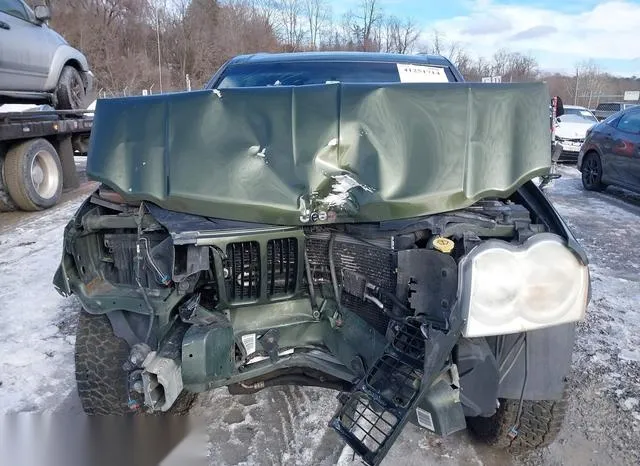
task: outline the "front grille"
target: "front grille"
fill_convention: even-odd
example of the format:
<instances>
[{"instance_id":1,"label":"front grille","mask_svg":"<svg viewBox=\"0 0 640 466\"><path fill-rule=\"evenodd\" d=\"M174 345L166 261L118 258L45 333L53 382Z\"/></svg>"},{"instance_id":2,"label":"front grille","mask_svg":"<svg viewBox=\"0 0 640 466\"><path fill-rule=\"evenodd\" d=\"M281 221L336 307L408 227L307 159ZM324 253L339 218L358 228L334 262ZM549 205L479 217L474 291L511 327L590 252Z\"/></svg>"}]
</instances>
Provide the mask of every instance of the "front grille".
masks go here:
<instances>
[{"instance_id":1,"label":"front grille","mask_svg":"<svg viewBox=\"0 0 640 466\"><path fill-rule=\"evenodd\" d=\"M228 299L233 302L246 301L252 301L258 299L260 292L260 250L258 242L243 242L239 243L232 243L227 246L227 268L225 281L227 294Z\"/></svg>"},{"instance_id":2,"label":"front grille","mask_svg":"<svg viewBox=\"0 0 640 466\"><path fill-rule=\"evenodd\" d=\"M288 295L295 291L298 266L298 247L296 238L285 238L267 241L267 293L269 297L274 297Z\"/></svg>"}]
</instances>

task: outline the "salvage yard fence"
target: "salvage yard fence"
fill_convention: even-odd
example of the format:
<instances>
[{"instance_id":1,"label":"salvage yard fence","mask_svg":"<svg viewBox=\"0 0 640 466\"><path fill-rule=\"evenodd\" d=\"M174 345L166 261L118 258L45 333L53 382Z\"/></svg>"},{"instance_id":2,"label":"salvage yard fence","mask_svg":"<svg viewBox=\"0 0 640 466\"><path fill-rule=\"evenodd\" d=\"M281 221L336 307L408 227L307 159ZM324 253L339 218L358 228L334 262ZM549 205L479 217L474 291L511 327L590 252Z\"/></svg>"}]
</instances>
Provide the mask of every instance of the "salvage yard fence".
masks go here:
<instances>
[{"instance_id":1,"label":"salvage yard fence","mask_svg":"<svg viewBox=\"0 0 640 466\"><path fill-rule=\"evenodd\" d=\"M630 93L624 94L601 94L589 93L587 94L579 95L577 99L576 105L583 106L593 111L600 103L615 102L619 102L640 103L639 98L631 99L628 98L637 96Z\"/></svg>"}]
</instances>

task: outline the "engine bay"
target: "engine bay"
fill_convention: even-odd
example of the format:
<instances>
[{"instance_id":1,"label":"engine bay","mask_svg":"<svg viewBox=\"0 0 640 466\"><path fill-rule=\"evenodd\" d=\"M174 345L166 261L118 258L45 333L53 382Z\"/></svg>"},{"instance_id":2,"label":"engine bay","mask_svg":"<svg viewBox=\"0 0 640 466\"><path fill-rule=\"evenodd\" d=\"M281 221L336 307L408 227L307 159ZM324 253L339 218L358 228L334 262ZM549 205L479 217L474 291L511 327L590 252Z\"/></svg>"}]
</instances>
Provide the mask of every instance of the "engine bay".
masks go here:
<instances>
[{"instance_id":1,"label":"engine bay","mask_svg":"<svg viewBox=\"0 0 640 466\"><path fill-rule=\"evenodd\" d=\"M382 349L394 325L409 316L420 316L421 321L444 328L457 296L457 262L485 239L498 238L518 245L534 234L547 230L523 205L509 200L484 200L466 209L427 217L388 222L295 227L256 224L201 217L168 211L149 203L125 204L115 192L103 187L87 200L68 229L65 259L69 273L75 273L80 282L76 291L86 308L115 315L124 312L130 344L145 334L145 322L150 314L155 318L151 339L163 340L175 321L194 328L222 327L217 338L230 344L232 359L225 360L225 347L204 368L200 365L186 382L203 389L230 383L230 378L254 380L264 375L259 366L296 352L318 354L336 364L348 367L342 380L355 381ZM345 337L373 341L369 348L329 340L327 328L337 329L350 315L358 334ZM183 371L192 361L183 360Z\"/></svg>"}]
</instances>

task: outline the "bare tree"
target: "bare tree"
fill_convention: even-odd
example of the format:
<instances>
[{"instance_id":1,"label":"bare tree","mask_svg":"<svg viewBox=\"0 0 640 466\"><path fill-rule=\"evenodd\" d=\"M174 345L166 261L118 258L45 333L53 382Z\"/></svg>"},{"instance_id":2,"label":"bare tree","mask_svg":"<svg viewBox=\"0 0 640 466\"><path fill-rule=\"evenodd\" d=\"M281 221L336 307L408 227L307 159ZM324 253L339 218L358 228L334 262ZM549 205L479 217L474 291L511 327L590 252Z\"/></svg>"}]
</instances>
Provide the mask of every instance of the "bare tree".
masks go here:
<instances>
[{"instance_id":1,"label":"bare tree","mask_svg":"<svg viewBox=\"0 0 640 466\"><path fill-rule=\"evenodd\" d=\"M331 18L331 7L327 0L306 0L303 6L304 16L307 22L307 30L309 47L313 50L317 50L321 38L328 28Z\"/></svg>"},{"instance_id":2,"label":"bare tree","mask_svg":"<svg viewBox=\"0 0 640 466\"><path fill-rule=\"evenodd\" d=\"M438 55L442 55L445 49L445 39L443 34L435 28L432 32L432 37L430 46L431 50L431 53Z\"/></svg>"},{"instance_id":3,"label":"bare tree","mask_svg":"<svg viewBox=\"0 0 640 466\"><path fill-rule=\"evenodd\" d=\"M500 49L495 52L492 58L491 75L494 76L499 76L504 78L508 71L509 66L510 62L510 53L505 49Z\"/></svg>"},{"instance_id":4,"label":"bare tree","mask_svg":"<svg viewBox=\"0 0 640 466\"><path fill-rule=\"evenodd\" d=\"M49 0L53 15L51 26L58 31L73 45L85 53L96 76L96 88L108 93L121 94L126 87L128 95L149 87L159 90L159 74L162 73L164 90L185 89L185 75L189 74L192 85L196 87L206 82L222 63L236 54L268 51L316 49L329 50L360 50L408 53L415 49L421 52L445 55L455 64L467 80L472 81L494 74L500 74L504 81L528 81L542 78L546 80L553 95L560 95L565 101L595 107L601 95L620 96L627 90L640 90L640 80L636 78L620 78L605 73L592 61L578 63L573 76L541 74L533 57L504 49L497 51L491 58L472 57L461 44L448 40L441 31L434 30L419 44L417 25L407 17L386 16L380 6L380 0L358 0L357 7L332 24L328 0ZM26 0L31 6L41 4L46 0Z\"/></svg>"},{"instance_id":5,"label":"bare tree","mask_svg":"<svg viewBox=\"0 0 640 466\"><path fill-rule=\"evenodd\" d=\"M304 28L304 20L302 16L303 8L303 0L275 0L274 5L279 26L282 33L282 39L286 47L290 51L298 51L302 46L305 33Z\"/></svg>"},{"instance_id":6,"label":"bare tree","mask_svg":"<svg viewBox=\"0 0 640 466\"><path fill-rule=\"evenodd\" d=\"M603 92L606 80L606 77L598 65L592 60L584 61L577 64L575 70L575 80L572 91L574 105L577 105L580 100L584 100L584 105L591 106L593 101L597 99Z\"/></svg>"},{"instance_id":7,"label":"bare tree","mask_svg":"<svg viewBox=\"0 0 640 466\"><path fill-rule=\"evenodd\" d=\"M538 77L538 64L536 59L530 56L524 55L520 53L511 53L509 59L508 78L509 82L523 82L536 80Z\"/></svg>"},{"instance_id":8,"label":"bare tree","mask_svg":"<svg viewBox=\"0 0 640 466\"><path fill-rule=\"evenodd\" d=\"M411 52L418 40L420 34L417 27L411 18L402 20L394 16L390 16L385 19L384 50L388 52L405 54Z\"/></svg>"},{"instance_id":9,"label":"bare tree","mask_svg":"<svg viewBox=\"0 0 640 466\"><path fill-rule=\"evenodd\" d=\"M360 49L364 51L371 51L378 47L379 49L379 44L374 44L374 31L381 21L383 16L377 0L361 0L355 13L352 13L353 21L351 25L351 29Z\"/></svg>"}]
</instances>

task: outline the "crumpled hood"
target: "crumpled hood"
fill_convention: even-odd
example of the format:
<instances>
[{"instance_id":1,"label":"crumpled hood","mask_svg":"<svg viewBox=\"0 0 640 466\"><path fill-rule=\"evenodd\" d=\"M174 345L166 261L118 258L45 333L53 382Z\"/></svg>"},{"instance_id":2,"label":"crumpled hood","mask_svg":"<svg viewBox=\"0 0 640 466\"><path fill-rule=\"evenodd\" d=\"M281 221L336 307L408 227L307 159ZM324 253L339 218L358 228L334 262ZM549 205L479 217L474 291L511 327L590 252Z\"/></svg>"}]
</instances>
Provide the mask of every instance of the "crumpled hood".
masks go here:
<instances>
[{"instance_id":1,"label":"crumpled hood","mask_svg":"<svg viewBox=\"0 0 640 466\"><path fill-rule=\"evenodd\" d=\"M556 128L555 132L557 137L569 139L582 139L586 138L586 133L588 129L592 127L596 123L591 123L587 122L583 123L579 122L560 122Z\"/></svg>"},{"instance_id":2,"label":"crumpled hood","mask_svg":"<svg viewBox=\"0 0 640 466\"><path fill-rule=\"evenodd\" d=\"M243 88L102 100L98 101L87 164L88 177L103 182L130 200L146 200L170 210L226 219L286 225L318 223L379 221L406 218L463 208L486 196L508 196L524 182L550 170L547 88L543 83L497 85L453 83L449 84L335 84L295 87Z\"/></svg>"}]
</instances>

